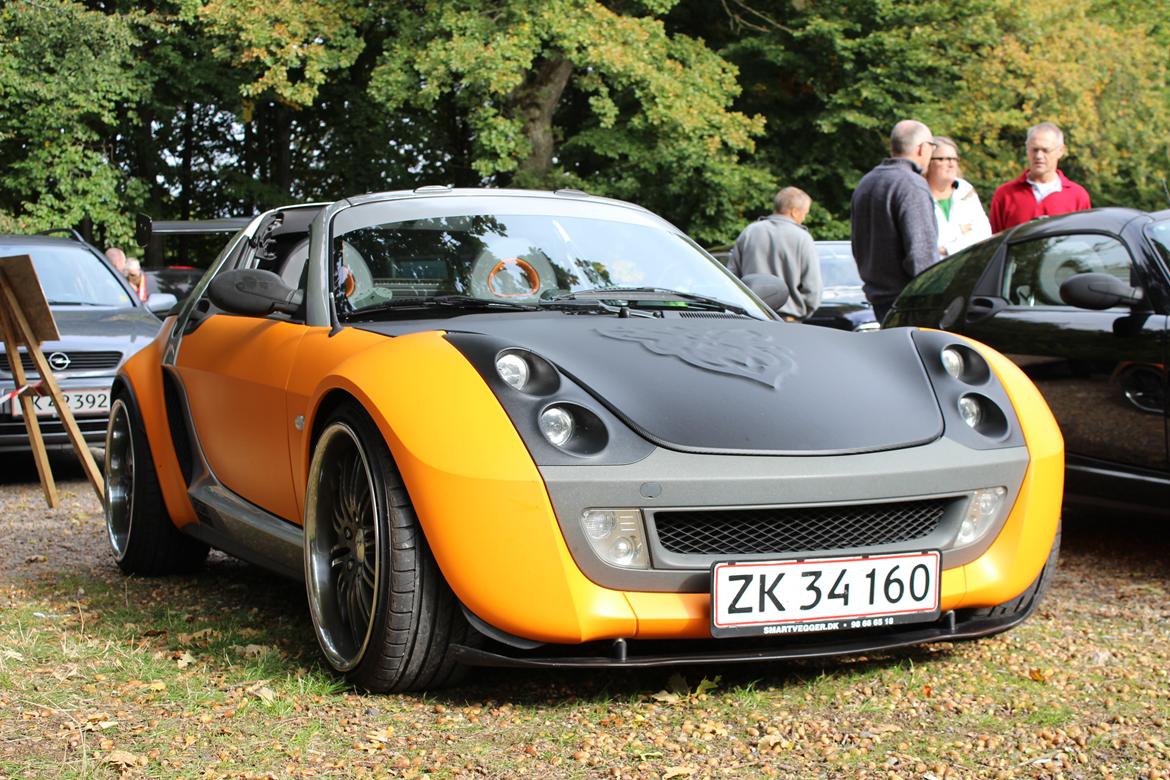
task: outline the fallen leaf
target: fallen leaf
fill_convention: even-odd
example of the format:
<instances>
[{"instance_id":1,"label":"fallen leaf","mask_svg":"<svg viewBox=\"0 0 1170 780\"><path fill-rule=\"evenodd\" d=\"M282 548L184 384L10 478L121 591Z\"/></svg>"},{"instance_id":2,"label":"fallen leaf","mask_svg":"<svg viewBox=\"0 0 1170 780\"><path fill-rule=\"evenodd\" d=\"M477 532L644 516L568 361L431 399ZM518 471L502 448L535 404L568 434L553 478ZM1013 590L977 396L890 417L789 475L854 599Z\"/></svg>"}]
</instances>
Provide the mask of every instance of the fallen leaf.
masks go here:
<instances>
[{"instance_id":1,"label":"fallen leaf","mask_svg":"<svg viewBox=\"0 0 1170 780\"><path fill-rule=\"evenodd\" d=\"M47 562L47 557L44 555L32 555L27 557L26 557L24 562L27 564Z\"/></svg>"},{"instance_id":2,"label":"fallen leaf","mask_svg":"<svg viewBox=\"0 0 1170 780\"><path fill-rule=\"evenodd\" d=\"M187 652L183 652L174 658L179 669L183 669L186 668L195 662L196 658Z\"/></svg>"},{"instance_id":3,"label":"fallen leaf","mask_svg":"<svg viewBox=\"0 0 1170 780\"><path fill-rule=\"evenodd\" d=\"M696 770L695 768L686 766L667 767L662 776L662 780L669 780L672 778L695 775Z\"/></svg>"},{"instance_id":4,"label":"fallen leaf","mask_svg":"<svg viewBox=\"0 0 1170 780\"><path fill-rule=\"evenodd\" d=\"M127 751L121 750L113 750L101 758L103 763L109 764L124 770L147 765L148 759L142 756L138 756Z\"/></svg>"},{"instance_id":5,"label":"fallen leaf","mask_svg":"<svg viewBox=\"0 0 1170 780\"><path fill-rule=\"evenodd\" d=\"M784 739L779 735L772 734L761 737L757 743L758 750L771 750Z\"/></svg>"},{"instance_id":6,"label":"fallen leaf","mask_svg":"<svg viewBox=\"0 0 1170 780\"><path fill-rule=\"evenodd\" d=\"M148 690L157 691L162 691L166 690L166 683L162 681L154 681L147 685Z\"/></svg>"},{"instance_id":7,"label":"fallen leaf","mask_svg":"<svg viewBox=\"0 0 1170 780\"><path fill-rule=\"evenodd\" d=\"M659 702L667 704L677 704L682 698L677 694L663 690L651 695L651 698Z\"/></svg>"},{"instance_id":8,"label":"fallen leaf","mask_svg":"<svg viewBox=\"0 0 1170 780\"><path fill-rule=\"evenodd\" d=\"M266 681L262 681L246 689L248 694L257 698L266 703L270 703L276 699L276 693L264 684Z\"/></svg>"},{"instance_id":9,"label":"fallen leaf","mask_svg":"<svg viewBox=\"0 0 1170 780\"><path fill-rule=\"evenodd\" d=\"M718 688L721 681L721 675L716 675L713 680L703 677L696 688L695 693L696 696L701 696Z\"/></svg>"},{"instance_id":10,"label":"fallen leaf","mask_svg":"<svg viewBox=\"0 0 1170 780\"><path fill-rule=\"evenodd\" d=\"M1031 668L1028 673L1028 676L1034 681L1042 683L1046 682L1049 678L1049 675L1043 670L1039 668Z\"/></svg>"}]
</instances>

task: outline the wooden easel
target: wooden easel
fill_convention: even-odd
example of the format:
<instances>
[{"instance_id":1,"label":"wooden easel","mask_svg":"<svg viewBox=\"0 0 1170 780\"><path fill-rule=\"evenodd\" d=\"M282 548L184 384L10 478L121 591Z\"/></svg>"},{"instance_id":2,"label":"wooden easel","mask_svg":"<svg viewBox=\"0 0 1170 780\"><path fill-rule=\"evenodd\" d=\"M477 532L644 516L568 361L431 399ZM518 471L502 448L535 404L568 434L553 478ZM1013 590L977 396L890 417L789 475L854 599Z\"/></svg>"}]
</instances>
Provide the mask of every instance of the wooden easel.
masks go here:
<instances>
[{"instance_id":1,"label":"wooden easel","mask_svg":"<svg viewBox=\"0 0 1170 780\"><path fill-rule=\"evenodd\" d=\"M61 392L41 348L41 342L59 339L59 334L30 257L22 256L0 258L0 336L3 340L13 379L19 393L11 402L20 403L34 458L47 503L51 508L58 506L58 497L37 415L32 400L27 391L29 387L17 346L24 345L41 378L39 385L41 392L47 392L92 485L100 499L104 499L104 480Z\"/></svg>"}]
</instances>

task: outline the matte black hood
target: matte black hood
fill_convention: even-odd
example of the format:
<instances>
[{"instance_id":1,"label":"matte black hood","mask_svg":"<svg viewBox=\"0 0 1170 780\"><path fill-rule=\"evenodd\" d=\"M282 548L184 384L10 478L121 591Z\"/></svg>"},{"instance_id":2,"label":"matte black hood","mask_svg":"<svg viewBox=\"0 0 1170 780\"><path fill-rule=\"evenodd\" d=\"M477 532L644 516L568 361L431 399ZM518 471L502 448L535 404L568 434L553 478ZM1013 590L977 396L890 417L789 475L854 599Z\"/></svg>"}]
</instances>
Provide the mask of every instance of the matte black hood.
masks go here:
<instances>
[{"instance_id":1,"label":"matte black hood","mask_svg":"<svg viewBox=\"0 0 1170 780\"><path fill-rule=\"evenodd\" d=\"M738 318L670 317L665 319L519 313L507 315L472 315L429 324L464 333L481 333L530 350L551 361L636 430L662 446L691 451L755 453L830 454L892 449L926 443L943 435L943 417L909 329L857 334L803 325ZM368 329L389 333L402 330L366 324Z\"/></svg>"}]
</instances>

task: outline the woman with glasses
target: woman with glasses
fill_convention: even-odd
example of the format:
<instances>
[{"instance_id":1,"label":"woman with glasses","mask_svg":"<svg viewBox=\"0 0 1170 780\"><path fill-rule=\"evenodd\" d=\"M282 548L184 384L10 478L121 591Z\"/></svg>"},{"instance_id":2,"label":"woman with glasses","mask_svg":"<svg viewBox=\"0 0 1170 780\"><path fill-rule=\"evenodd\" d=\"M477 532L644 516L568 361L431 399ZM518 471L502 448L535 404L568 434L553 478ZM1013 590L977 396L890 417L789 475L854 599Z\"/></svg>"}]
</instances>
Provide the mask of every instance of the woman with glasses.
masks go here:
<instances>
[{"instance_id":1,"label":"woman with glasses","mask_svg":"<svg viewBox=\"0 0 1170 780\"><path fill-rule=\"evenodd\" d=\"M959 157L955 141L943 136L935 136L933 152L928 165L926 176L934 201L939 240L939 252L941 257L946 257L991 235L990 224L977 193L971 184L960 177Z\"/></svg>"}]
</instances>

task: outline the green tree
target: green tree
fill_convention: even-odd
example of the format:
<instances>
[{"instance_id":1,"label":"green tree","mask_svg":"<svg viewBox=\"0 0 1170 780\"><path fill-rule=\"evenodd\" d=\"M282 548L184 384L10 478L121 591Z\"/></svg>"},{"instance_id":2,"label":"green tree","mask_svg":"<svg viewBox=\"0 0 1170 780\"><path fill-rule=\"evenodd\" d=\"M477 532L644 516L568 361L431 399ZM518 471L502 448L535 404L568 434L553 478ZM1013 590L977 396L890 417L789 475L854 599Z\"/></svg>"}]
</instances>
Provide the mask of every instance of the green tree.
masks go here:
<instances>
[{"instance_id":1,"label":"green tree","mask_svg":"<svg viewBox=\"0 0 1170 780\"><path fill-rule=\"evenodd\" d=\"M1170 161L1170 97L1164 53L1170 12L1153 6L1123 3L1104 6L1091 0L1066 0L1058 4L1009 4L998 11L999 41L972 59L957 92L957 104L967 109L954 114L951 124L956 137L966 141L967 174L989 194L995 185L1020 174L1025 164L1023 148L1026 128L1041 121L1055 121L1064 131L1069 152L1060 167L1089 189L1094 205L1121 205L1147 209L1165 208L1165 183Z\"/></svg>"},{"instance_id":2,"label":"green tree","mask_svg":"<svg viewBox=\"0 0 1170 780\"><path fill-rule=\"evenodd\" d=\"M119 120L116 107L133 93L135 35L126 18L94 12L67 0L16 0L0 7L0 156L6 161L0 172L0 231L23 232L77 225L88 217L111 242L127 240L132 231L132 216L125 205L139 196L142 186L110 162L110 137Z\"/></svg>"}]
</instances>

